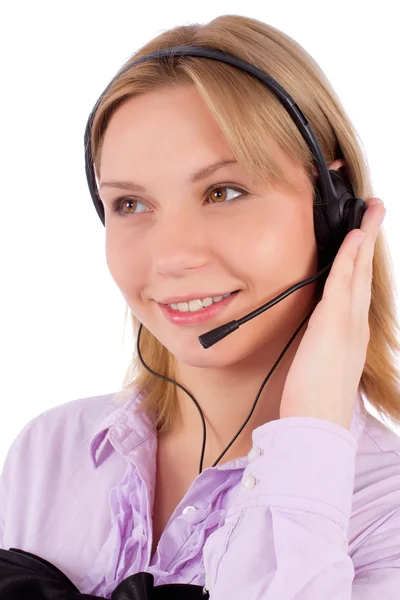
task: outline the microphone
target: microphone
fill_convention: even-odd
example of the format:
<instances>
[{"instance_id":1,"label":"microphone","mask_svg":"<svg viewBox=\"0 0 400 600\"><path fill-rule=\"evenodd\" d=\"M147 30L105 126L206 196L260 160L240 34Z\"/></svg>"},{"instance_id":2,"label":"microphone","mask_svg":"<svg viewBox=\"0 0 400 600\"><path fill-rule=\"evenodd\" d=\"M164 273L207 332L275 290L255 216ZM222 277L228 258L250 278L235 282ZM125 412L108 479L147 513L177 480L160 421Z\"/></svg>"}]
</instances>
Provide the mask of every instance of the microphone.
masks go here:
<instances>
[{"instance_id":1,"label":"microphone","mask_svg":"<svg viewBox=\"0 0 400 600\"><path fill-rule=\"evenodd\" d=\"M206 349L218 342L237 329L243 324L255 317L261 314L279 302L298 289L315 281L333 265L333 260L315 275L296 284L295 284L280 294L270 301L258 308L254 310L238 320L233 320L199 336L198 338L204 349Z\"/></svg>"}]
</instances>

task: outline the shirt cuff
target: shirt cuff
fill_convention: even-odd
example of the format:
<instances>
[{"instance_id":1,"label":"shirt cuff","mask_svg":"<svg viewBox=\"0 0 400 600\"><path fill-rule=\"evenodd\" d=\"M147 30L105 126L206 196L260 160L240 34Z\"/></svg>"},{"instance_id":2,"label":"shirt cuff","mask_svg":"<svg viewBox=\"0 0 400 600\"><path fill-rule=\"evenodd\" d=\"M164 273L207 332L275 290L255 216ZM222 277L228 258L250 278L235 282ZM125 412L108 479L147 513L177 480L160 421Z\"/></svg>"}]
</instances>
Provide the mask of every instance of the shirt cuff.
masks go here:
<instances>
[{"instance_id":1,"label":"shirt cuff","mask_svg":"<svg viewBox=\"0 0 400 600\"><path fill-rule=\"evenodd\" d=\"M355 458L358 446L357 440L350 431L339 425L322 419L310 417L288 417L269 422L252 431L253 447L251 455L255 457L244 470L241 489L232 509L242 509L247 507L267 505L316 513L326 516L347 529L351 514L355 469Z\"/></svg>"}]
</instances>

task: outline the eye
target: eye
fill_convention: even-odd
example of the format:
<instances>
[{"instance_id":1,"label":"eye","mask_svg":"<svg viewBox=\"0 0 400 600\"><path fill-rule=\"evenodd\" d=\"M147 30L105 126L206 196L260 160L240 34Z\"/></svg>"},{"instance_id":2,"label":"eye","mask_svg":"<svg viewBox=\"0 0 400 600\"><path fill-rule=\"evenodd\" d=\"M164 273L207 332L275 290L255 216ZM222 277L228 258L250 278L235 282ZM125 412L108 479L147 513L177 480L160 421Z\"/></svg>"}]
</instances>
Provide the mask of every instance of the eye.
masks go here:
<instances>
[{"instance_id":1,"label":"eye","mask_svg":"<svg viewBox=\"0 0 400 600\"><path fill-rule=\"evenodd\" d=\"M206 192L206 197L209 198L214 197L208 204L214 204L230 202L242 198L249 193L239 187L232 187L222 184L218 184ZM112 204L112 210L124 217L128 216L130 214L138 214L146 211L146 205L138 200L126 197L119 197ZM229 198L228 189L240 195L233 198ZM132 211L124 211L128 204L131 205ZM138 206L144 206L143 210L137 210Z\"/></svg>"},{"instance_id":2,"label":"eye","mask_svg":"<svg viewBox=\"0 0 400 600\"><path fill-rule=\"evenodd\" d=\"M226 185L219 185L214 187L207 192L208 198L215 194L214 199L216 201L212 201L211 204L222 203L226 201L230 201L238 199L247 195L246 191L239 188L234 187L230 187ZM239 193L239 197L228 199L227 196L226 190L232 190L237 193Z\"/></svg>"},{"instance_id":3,"label":"eye","mask_svg":"<svg viewBox=\"0 0 400 600\"><path fill-rule=\"evenodd\" d=\"M112 203L112 208L113 212L117 212L122 216L127 216L130 214L136 214L140 212L145 212L143 211L138 211L134 210L131 212L124 212L124 205L131 204L134 209L139 205L145 206L143 203L131 198L124 197L118 198Z\"/></svg>"}]
</instances>

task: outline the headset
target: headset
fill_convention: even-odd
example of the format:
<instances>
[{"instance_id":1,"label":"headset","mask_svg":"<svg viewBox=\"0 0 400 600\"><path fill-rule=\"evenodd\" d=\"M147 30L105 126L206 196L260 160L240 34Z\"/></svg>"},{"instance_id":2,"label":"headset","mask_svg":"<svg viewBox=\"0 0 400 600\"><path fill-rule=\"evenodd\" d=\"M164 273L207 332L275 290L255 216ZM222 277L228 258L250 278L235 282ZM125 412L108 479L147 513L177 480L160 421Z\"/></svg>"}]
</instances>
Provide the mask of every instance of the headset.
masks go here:
<instances>
[{"instance_id":1,"label":"headset","mask_svg":"<svg viewBox=\"0 0 400 600\"><path fill-rule=\"evenodd\" d=\"M353 229L359 228L367 206L363 199L356 198L351 184L345 176L336 171L330 171L318 141L306 117L289 93L271 76L254 65L236 56L216 48L191 45L182 45L163 48L141 57L121 70L108 85L96 103L89 116L84 135L86 176L91 196L98 215L105 226L104 208L98 192L91 149L91 135L93 120L99 105L110 87L121 75L143 61L170 59L183 56L198 57L222 62L236 67L254 76L263 83L275 94L295 123L312 152L318 174L314 186L314 199L322 199L322 202L314 202L314 229L318 249L319 269L317 274L292 286L270 301L239 319L232 321L203 334L198 338L203 348L207 349L237 329L243 324L264 312L298 289L315 281L324 275L323 282L325 282L336 255L346 235ZM284 354L298 333L314 311L315 306L300 324L264 380L260 388L247 419L234 437L212 466L215 467L237 438L251 417L263 389ZM137 340L137 353L144 367L153 375L177 385L193 400L201 416L203 427L203 440L199 470L199 475L202 471L206 440L206 427L204 417L199 404L190 392L177 382L154 371L146 365L140 351L141 323Z\"/></svg>"}]
</instances>

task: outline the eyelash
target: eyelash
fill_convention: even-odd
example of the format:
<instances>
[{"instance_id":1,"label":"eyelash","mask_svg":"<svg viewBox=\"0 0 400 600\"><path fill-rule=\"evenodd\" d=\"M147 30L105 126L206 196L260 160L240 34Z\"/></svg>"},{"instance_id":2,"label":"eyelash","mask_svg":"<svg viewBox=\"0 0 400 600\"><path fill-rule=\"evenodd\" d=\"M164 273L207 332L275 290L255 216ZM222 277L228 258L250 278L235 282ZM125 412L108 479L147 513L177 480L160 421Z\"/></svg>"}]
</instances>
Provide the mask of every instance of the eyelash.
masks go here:
<instances>
[{"instance_id":1,"label":"eyelash","mask_svg":"<svg viewBox=\"0 0 400 600\"><path fill-rule=\"evenodd\" d=\"M206 195L210 195L214 190L221 188L226 189L230 189L240 193L240 196L236 197L231 200L221 202L221 204L233 202L242 199L249 194L248 192L238 187L225 184L218 184L207 190ZM127 217L131 215L142 214L140 213L122 213L122 203L128 201L133 202L137 202L144 205L141 201L127 197L119 197L113 201L112 206L112 211L118 213L123 217ZM209 204L219 204L218 202Z\"/></svg>"}]
</instances>

